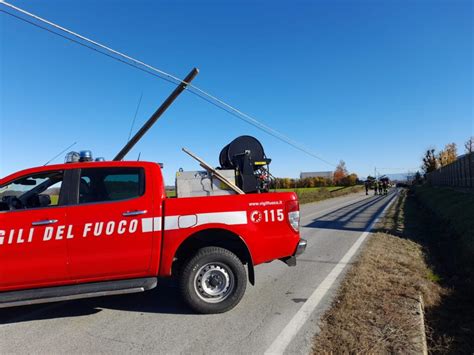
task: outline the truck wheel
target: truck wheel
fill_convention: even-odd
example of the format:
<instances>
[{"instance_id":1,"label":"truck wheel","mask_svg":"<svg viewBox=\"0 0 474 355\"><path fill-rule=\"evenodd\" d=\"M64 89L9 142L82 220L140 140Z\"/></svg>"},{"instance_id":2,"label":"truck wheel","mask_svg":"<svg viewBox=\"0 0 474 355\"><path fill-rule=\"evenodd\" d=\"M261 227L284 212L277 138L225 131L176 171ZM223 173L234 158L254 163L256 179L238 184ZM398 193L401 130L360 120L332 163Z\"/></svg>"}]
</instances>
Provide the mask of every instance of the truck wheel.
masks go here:
<instances>
[{"instance_id":1,"label":"truck wheel","mask_svg":"<svg viewBox=\"0 0 474 355\"><path fill-rule=\"evenodd\" d=\"M206 247L199 250L190 260L186 262L180 276L180 289L184 299L192 309L199 313L205 313L205 314L226 312L236 306L244 295L247 283L247 279L244 266L239 258L234 254L226 249L218 247Z\"/></svg>"}]
</instances>

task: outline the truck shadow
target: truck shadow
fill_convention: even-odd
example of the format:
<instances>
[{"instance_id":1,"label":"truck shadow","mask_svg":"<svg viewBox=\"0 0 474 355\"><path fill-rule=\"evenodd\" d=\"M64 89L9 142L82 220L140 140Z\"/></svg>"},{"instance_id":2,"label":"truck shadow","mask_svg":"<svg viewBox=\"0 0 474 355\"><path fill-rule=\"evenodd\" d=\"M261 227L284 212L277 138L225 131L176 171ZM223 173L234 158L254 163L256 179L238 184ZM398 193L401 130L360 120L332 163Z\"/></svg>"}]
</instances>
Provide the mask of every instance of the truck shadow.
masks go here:
<instances>
[{"instance_id":1,"label":"truck shadow","mask_svg":"<svg viewBox=\"0 0 474 355\"><path fill-rule=\"evenodd\" d=\"M378 214L384 209L387 204L393 197L393 192L386 196L375 196L343 207L319 217L304 226L306 228L312 228L355 231L363 232L368 228Z\"/></svg>"},{"instance_id":2,"label":"truck shadow","mask_svg":"<svg viewBox=\"0 0 474 355\"><path fill-rule=\"evenodd\" d=\"M55 303L0 309L0 325L50 319L77 317L97 314L105 310L117 310L130 312L147 313L185 315L195 314L181 299L176 281L171 279L160 279L156 288L147 292L126 295L110 296Z\"/></svg>"},{"instance_id":3,"label":"truck shadow","mask_svg":"<svg viewBox=\"0 0 474 355\"><path fill-rule=\"evenodd\" d=\"M176 280L170 279L159 279L157 288L143 293L115 296L110 296L80 300L38 305L0 309L0 324L10 324L40 320L76 317L98 314L104 310L117 310L129 312L183 315L191 315L195 313L181 300ZM364 231L372 223L374 216L382 210L391 198L390 196L376 196L346 206L324 215L304 226L308 228L336 229L341 230ZM321 260L311 262L325 262ZM311 260L299 260L308 262Z\"/></svg>"}]
</instances>

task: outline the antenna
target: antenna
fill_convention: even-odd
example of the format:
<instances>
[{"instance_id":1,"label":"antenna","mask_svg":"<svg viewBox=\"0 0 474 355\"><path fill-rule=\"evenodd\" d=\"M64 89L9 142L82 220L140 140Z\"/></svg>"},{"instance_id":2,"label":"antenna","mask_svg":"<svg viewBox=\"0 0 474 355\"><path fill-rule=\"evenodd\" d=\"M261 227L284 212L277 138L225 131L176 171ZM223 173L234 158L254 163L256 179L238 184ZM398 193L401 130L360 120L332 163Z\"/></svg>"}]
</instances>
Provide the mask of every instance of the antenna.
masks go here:
<instances>
[{"instance_id":1,"label":"antenna","mask_svg":"<svg viewBox=\"0 0 474 355\"><path fill-rule=\"evenodd\" d=\"M48 165L48 164L59 156L72 147L78 143L76 142L73 143L59 153L49 160L42 166L44 166Z\"/></svg>"},{"instance_id":2,"label":"antenna","mask_svg":"<svg viewBox=\"0 0 474 355\"><path fill-rule=\"evenodd\" d=\"M142 92L139 99L136 110L130 129L128 138L127 139L127 143L130 139L132 134L134 124L137 116L142 99L143 95L143 92Z\"/></svg>"}]
</instances>

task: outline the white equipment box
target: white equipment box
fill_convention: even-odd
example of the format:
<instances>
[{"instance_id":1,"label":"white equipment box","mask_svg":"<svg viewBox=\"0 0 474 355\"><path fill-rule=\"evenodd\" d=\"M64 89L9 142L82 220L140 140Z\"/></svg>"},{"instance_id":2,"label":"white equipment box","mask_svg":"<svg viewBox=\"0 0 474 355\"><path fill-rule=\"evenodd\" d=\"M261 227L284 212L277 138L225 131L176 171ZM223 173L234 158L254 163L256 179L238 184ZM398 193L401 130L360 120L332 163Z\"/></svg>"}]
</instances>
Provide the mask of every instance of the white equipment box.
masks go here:
<instances>
[{"instance_id":1,"label":"white equipment box","mask_svg":"<svg viewBox=\"0 0 474 355\"><path fill-rule=\"evenodd\" d=\"M179 197L215 196L237 194L225 184L214 177L207 171L181 171L176 173L176 196ZM222 175L235 184L235 171L232 169L228 169L219 171Z\"/></svg>"}]
</instances>

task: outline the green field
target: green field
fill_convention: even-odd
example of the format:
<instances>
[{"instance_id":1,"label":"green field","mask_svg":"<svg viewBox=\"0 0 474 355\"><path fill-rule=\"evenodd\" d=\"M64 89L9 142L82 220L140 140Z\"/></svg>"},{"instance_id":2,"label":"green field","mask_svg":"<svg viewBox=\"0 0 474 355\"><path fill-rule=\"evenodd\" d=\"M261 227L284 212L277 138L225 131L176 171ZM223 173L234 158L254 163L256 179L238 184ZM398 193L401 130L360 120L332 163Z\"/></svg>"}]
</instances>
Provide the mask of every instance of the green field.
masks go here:
<instances>
[{"instance_id":1,"label":"green field","mask_svg":"<svg viewBox=\"0 0 474 355\"><path fill-rule=\"evenodd\" d=\"M280 189L276 191L282 191L295 192L298 196L299 201L301 205L302 204L314 202L345 195L356 192L362 191L364 187L363 186L339 187L335 186L335 187L304 188L288 189Z\"/></svg>"},{"instance_id":2,"label":"green field","mask_svg":"<svg viewBox=\"0 0 474 355\"><path fill-rule=\"evenodd\" d=\"M174 190L166 190L166 196L169 198L176 197L176 191Z\"/></svg>"},{"instance_id":3,"label":"green field","mask_svg":"<svg viewBox=\"0 0 474 355\"><path fill-rule=\"evenodd\" d=\"M296 192L297 195L301 204L313 202L344 195L355 192L361 191L363 188L363 186L354 186L350 187L336 186L329 187L324 187L304 188L282 189L273 189L269 192ZM175 190L166 190L166 194L168 198L172 197L176 197Z\"/></svg>"},{"instance_id":4,"label":"green field","mask_svg":"<svg viewBox=\"0 0 474 355\"><path fill-rule=\"evenodd\" d=\"M59 196L57 195L50 195L50 197L51 201L50 206L54 206L58 204Z\"/></svg>"},{"instance_id":5,"label":"green field","mask_svg":"<svg viewBox=\"0 0 474 355\"><path fill-rule=\"evenodd\" d=\"M302 188L296 188L280 189L276 189L276 192L291 192L304 193L318 191L322 189L325 189L331 192L334 191L341 190L345 188L344 186L331 186L329 187L322 187ZM271 192L275 191L272 188Z\"/></svg>"}]
</instances>

